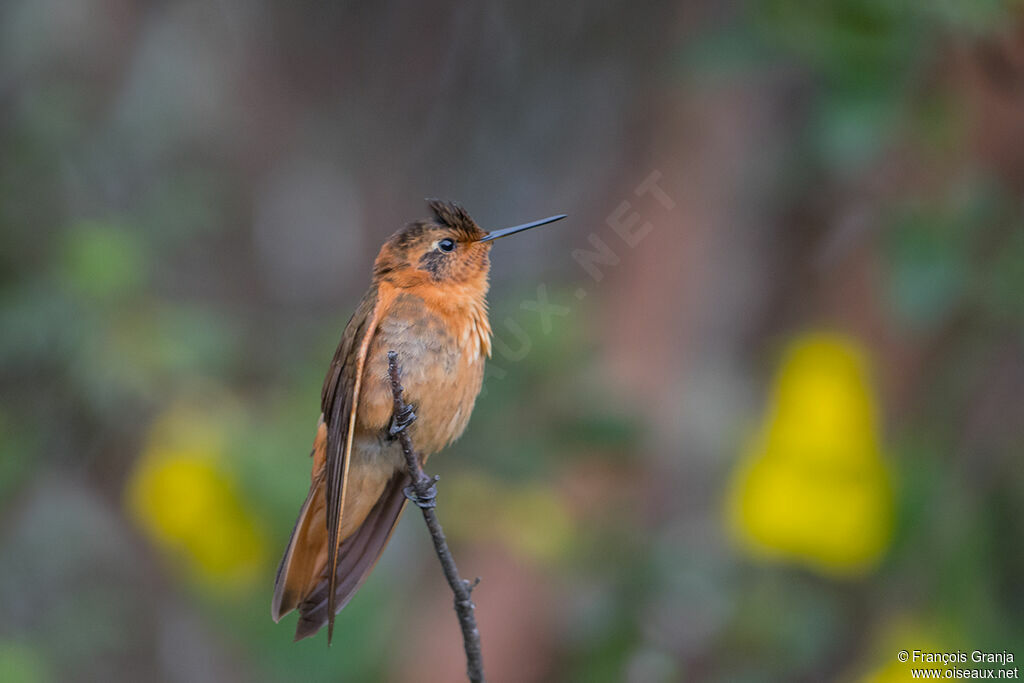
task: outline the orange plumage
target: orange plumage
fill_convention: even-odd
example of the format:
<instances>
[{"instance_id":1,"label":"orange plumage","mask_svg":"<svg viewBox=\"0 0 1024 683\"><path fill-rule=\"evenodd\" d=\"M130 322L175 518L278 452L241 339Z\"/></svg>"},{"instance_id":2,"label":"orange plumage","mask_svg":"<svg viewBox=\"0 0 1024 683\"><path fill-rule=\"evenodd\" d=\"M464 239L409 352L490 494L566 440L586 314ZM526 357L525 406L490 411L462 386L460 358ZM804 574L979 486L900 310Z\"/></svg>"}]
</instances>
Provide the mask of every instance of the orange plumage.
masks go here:
<instances>
[{"instance_id":1,"label":"orange plumage","mask_svg":"<svg viewBox=\"0 0 1024 683\"><path fill-rule=\"evenodd\" d=\"M345 329L322 391L322 413L314 442L311 486L277 574L272 610L275 621L295 608L301 612L295 639L312 636L344 606L370 572L388 540L405 504L403 490L408 483L399 443L388 435L393 401L388 379L387 352L396 351L401 359L406 402L415 406L418 418L408 429L417 449L426 456L445 447L464 432L482 383L485 357L490 353L491 333L485 308L491 243L464 210L454 204L431 201L432 220L416 222L395 233L383 246L374 264L373 282Z\"/></svg>"}]
</instances>

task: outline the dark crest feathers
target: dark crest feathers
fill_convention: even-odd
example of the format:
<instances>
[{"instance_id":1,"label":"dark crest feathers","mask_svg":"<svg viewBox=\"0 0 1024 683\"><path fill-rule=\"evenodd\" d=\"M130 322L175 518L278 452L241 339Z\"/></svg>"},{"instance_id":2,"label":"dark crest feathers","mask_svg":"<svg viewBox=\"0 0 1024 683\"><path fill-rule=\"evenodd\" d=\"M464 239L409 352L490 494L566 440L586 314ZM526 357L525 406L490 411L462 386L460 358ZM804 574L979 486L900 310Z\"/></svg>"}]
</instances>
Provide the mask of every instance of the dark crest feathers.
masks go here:
<instances>
[{"instance_id":1,"label":"dark crest feathers","mask_svg":"<svg viewBox=\"0 0 1024 683\"><path fill-rule=\"evenodd\" d=\"M453 229L459 232L468 240L479 238L483 233L461 205L453 202L436 199L427 199L428 206L432 212L437 223Z\"/></svg>"},{"instance_id":2,"label":"dark crest feathers","mask_svg":"<svg viewBox=\"0 0 1024 683\"><path fill-rule=\"evenodd\" d=\"M477 240L486 234L458 203L428 198L428 206L433 214L433 220L416 221L408 224L392 235L375 262L374 273L375 277L382 277L399 268L410 265L405 251L414 244L428 231L438 225L454 231L459 239L469 242Z\"/></svg>"}]
</instances>

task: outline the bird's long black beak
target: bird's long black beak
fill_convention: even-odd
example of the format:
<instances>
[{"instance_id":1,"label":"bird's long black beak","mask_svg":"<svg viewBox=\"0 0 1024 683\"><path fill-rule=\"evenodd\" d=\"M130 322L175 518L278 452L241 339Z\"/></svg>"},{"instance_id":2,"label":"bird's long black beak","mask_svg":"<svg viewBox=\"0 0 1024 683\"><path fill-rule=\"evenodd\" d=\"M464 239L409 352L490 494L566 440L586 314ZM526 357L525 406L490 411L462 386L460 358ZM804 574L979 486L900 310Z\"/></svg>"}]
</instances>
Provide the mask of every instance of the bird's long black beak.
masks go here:
<instances>
[{"instance_id":1,"label":"bird's long black beak","mask_svg":"<svg viewBox=\"0 0 1024 683\"><path fill-rule=\"evenodd\" d=\"M486 242L491 241L547 224L566 218L568 215L562 214L549 217L528 223L493 231L477 241L480 242Z\"/></svg>"}]
</instances>

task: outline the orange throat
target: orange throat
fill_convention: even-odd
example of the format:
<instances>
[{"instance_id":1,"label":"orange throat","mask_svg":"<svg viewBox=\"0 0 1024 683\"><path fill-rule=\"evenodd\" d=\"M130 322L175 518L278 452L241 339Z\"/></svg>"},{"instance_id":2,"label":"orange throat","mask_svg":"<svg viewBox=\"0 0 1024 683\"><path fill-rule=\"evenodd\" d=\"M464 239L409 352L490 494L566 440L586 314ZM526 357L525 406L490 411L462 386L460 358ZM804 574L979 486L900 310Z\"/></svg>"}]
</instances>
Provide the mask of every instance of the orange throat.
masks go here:
<instances>
[{"instance_id":1,"label":"orange throat","mask_svg":"<svg viewBox=\"0 0 1024 683\"><path fill-rule=\"evenodd\" d=\"M492 331L489 321L486 297L488 287L486 275L477 281L456 284L448 283L441 285L430 282L418 282L413 285L399 288L386 281L380 283L385 287L407 292L422 299L428 307L441 318L459 341L459 345L467 359L475 362L492 355Z\"/></svg>"}]
</instances>

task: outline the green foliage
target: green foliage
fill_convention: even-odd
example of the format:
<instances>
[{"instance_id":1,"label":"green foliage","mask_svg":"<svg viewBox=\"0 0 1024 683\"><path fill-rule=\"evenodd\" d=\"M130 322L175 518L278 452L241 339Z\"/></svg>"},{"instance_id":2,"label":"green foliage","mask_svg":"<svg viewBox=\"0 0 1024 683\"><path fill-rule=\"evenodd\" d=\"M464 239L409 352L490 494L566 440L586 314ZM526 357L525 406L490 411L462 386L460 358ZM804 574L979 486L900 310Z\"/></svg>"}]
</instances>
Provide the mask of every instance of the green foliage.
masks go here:
<instances>
[{"instance_id":1,"label":"green foliage","mask_svg":"<svg viewBox=\"0 0 1024 683\"><path fill-rule=\"evenodd\" d=\"M893 207L883 236L890 296L888 300L899 318L914 330L932 330L966 307L977 308L995 319L1013 324L1021 319L1020 288L1023 282L1021 271L1021 231L1013 225L1017 212L1013 202L990 184L967 178L940 200L917 200Z\"/></svg>"},{"instance_id":2,"label":"green foliage","mask_svg":"<svg viewBox=\"0 0 1024 683\"><path fill-rule=\"evenodd\" d=\"M42 652L20 643L0 640L0 669L6 683L44 683L53 679L46 663L46 659Z\"/></svg>"},{"instance_id":3,"label":"green foliage","mask_svg":"<svg viewBox=\"0 0 1024 683\"><path fill-rule=\"evenodd\" d=\"M937 207L909 207L895 218L893 228L886 232L888 247L887 253L892 265L889 271L892 294L891 301L899 315L916 327L932 327L946 318L959 304L967 282L969 265L967 250L969 234L962 229L963 225Z\"/></svg>"},{"instance_id":4,"label":"green foliage","mask_svg":"<svg viewBox=\"0 0 1024 683\"><path fill-rule=\"evenodd\" d=\"M69 287L75 292L98 299L110 299L136 292L144 285L143 279L150 269L140 238L124 227L113 224L90 221L86 221L71 228L66 234L63 259L63 271Z\"/></svg>"}]
</instances>

